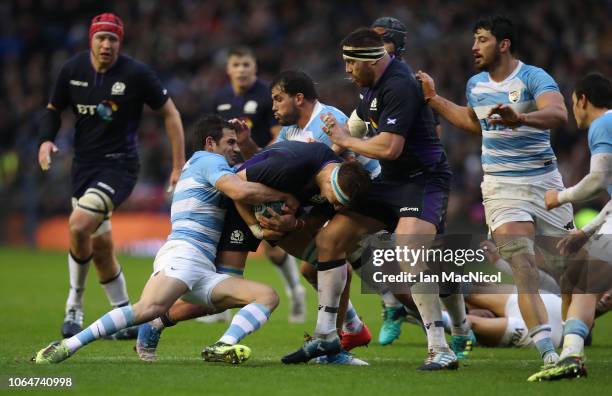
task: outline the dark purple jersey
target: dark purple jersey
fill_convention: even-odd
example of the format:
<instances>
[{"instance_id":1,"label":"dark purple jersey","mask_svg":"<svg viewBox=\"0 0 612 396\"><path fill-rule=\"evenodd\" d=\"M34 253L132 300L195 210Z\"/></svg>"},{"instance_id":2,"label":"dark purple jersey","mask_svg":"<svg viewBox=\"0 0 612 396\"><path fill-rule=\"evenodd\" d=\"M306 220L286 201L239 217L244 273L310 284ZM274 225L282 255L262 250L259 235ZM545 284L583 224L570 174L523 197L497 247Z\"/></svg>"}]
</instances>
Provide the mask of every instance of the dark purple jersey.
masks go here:
<instances>
[{"instance_id":1,"label":"dark purple jersey","mask_svg":"<svg viewBox=\"0 0 612 396\"><path fill-rule=\"evenodd\" d=\"M368 127L368 136L376 135L382 132L387 132L402 135L406 140L400 157L394 160L379 160L382 168L381 177L391 180L403 180L419 173L451 173L443 147L436 133L434 119L431 111L424 101L420 86L408 65L394 58L374 86L363 90L361 94L362 99L357 108L357 113L361 119L365 121Z\"/></svg>"},{"instance_id":2,"label":"dark purple jersey","mask_svg":"<svg viewBox=\"0 0 612 396\"><path fill-rule=\"evenodd\" d=\"M258 79L251 88L250 88L242 95L236 96L230 83L225 86L216 94L214 101L214 111L226 119L238 118L246 121L251 130L251 137L259 147L264 147L268 145L272 139L270 128L277 124L273 116L271 94L268 84Z\"/></svg>"},{"instance_id":3,"label":"dark purple jersey","mask_svg":"<svg viewBox=\"0 0 612 396\"><path fill-rule=\"evenodd\" d=\"M118 159L133 159L137 162L137 134L144 103L154 110L161 108L168 99L167 91L150 67L125 55L120 55L114 65L104 73L97 73L91 63L89 50L76 55L65 63L61 69L49 101L55 108L61 111L70 106L76 116L74 145L75 155L75 162L84 163Z\"/></svg>"}]
</instances>

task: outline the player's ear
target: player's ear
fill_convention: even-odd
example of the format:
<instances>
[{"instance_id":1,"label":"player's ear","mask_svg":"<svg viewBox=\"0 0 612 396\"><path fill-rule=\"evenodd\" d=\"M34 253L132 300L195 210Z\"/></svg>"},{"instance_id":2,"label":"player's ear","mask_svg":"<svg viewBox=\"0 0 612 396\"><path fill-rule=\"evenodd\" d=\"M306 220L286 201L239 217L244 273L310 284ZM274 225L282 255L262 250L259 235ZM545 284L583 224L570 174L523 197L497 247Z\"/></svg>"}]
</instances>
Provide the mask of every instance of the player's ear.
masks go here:
<instances>
[{"instance_id":1,"label":"player's ear","mask_svg":"<svg viewBox=\"0 0 612 396\"><path fill-rule=\"evenodd\" d=\"M504 39L500 42L499 47L500 51L503 52L510 52L511 41L508 39Z\"/></svg>"},{"instance_id":2,"label":"player's ear","mask_svg":"<svg viewBox=\"0 0 612 396\"><path fill-rule=\"evenodd\" d=\"M204 143L204 147L206 150L211 149L213 149L216 142L212 136L207 136Z\"/></svg>"},{"instance_id":3,"label":"player's ear","mask_svg":"<svg viewBox=\"0 0 612 396\"><path fill-rule=\"evenodd\" d=\"M298 107L299 106L303 103L304 99L304 97L303 93L297 93L294 97L295 103Z\"/></svg>"}]
</instances>

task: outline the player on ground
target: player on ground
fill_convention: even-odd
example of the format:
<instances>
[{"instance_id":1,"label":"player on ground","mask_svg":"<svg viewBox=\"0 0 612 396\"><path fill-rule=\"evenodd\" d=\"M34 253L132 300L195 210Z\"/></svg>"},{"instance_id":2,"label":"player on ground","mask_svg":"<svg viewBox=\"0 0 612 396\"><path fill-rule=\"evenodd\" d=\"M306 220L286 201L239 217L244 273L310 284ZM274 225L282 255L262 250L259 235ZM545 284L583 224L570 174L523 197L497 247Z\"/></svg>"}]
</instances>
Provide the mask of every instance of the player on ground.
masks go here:
<instances>
[{"instance_id":1,"label":"player on ground","mask_svg":"<svg viewBox=\"0 0 612 396\"><path fill-rule=\"evenodd\" d=\"M457 127L483 136L482 165L485 174L482 189L486 219L502 257L510 261L519 295L519 306L532 338L545 364L555 363L558 359L551 337L551 330L544 305L538 292L538 273L535 261L534 234L557 236L563 235L573 228L571 205L565 205L548 213L543 207L544 193L548 188L563 188L563 183L556 164L556 158L550 144L550 130L567 123L567 111L556 83L543 69L521 63L514 55L517 45L515 28L511 21L501 16L477 22L474 29L474 42L472 49L476 67L481 71L467 82L467 106L459 106L437 95L432 78L421 71L416 76L421 80L425 99L435 111Z\"/></svg>"},{"instance_id":2,"label":"player on ground","mask_svg":"<svg viewBox=\"0 0 612 396\"><path fill-rule=\"evenodd\" d=\"M304 362L333 348L340 342L334 329L340 293L344 287L346 274L345 261L347 252L352 252L361 236L387 227L395 230L397 234L417 236L420 242L430 242L443 228L451 174L444 151L435 132L431 112L422 100L417 82L408 66L388 55L378 34L369 29L359 29L345 38L342 44L346 70L357 84L363 88L363 98L357 109L357 115L368 124L368 131L373 137L367 140L351 137L347 128L335 120L332 114L325 115L326 130L335 144L367 157L379 159L382 167L381 175L373 180L372 188L363 205L338 213L317 235L318 262L319 308L315 337L295 352L284 357L284 363ZM418 283L412 286L413 296L427 327L430 354L421 370L453 369L458 367L457 358L445 341L440 306L436 285ZM464 320L466 338L469 331L463 305L461 309ZM424 263L419 263L415 270L424 270Z\"/></svg>"},{"instance_id":3,"label":"player on ground","mask_svg":"<svg viewBox=\"0 0 612 396\"><path fill-rule=\"evenodd\" d=\"M612 195L612 82L601 74L588 74L576 85L572 97L574 115L578 128L588 128L588 141L591 154L590 171L578 184L561 191L553 189L546 192L546 207L552 209L566 203L572 203L595 198L604 190ZM534 380L553 380L586 376L586 370L584 366L584 341L592 328L598 295L586 294L573 294L571 304L568 310L564 330L563 349L557 364L534 375ZM609 239L612 232L612 200L606 205L594 220L581 229L575 230L558 243L562 254L576 253L594 233L604 234L603 240ZM612 249L609 245L606 254L606 259L610 259Z\"/></svg>"},{"instance_id":4,"label":"player on ground","mask_svg":"<svg viewBox=\"0 0 612 396\"><path fill-rule=\"evenodd\" d=\"M228 120L235 118L245 121L251 131L251 139L239 139L240 146L243 159L248 159L262 148L270 144L278 135L280 128L273 117L272 104L270 97L270 88L267 83L257 77L257 65L255 55L248 47L235 47L228 51L226 70L230 81L216 95L214 101L214 111ZM299 280L299 275L296 260L279 248L270 246L267 242L263 244L265 254L281 273L287 295L291 297L292 303L289 319L289 323L304 323L306 315L305 298L305 291ZM210 321L216 318L223 318L223 315L203 317L201 321Z\"/></svg>"},{"instance_id":5,"label":"player on ground","mask_svg":"<svg viewBox=\"0 0 612 396\"><path fill-rule=\"evenodd\" d=\"M111 232L111 214L130 194L137 180L139 165L137 149L137 131L144 103L163 117L172 149L173 167L170 179L170 189L177 183L184 160L184 138L180 115L161 83L149 67L119 52L124 33L121 18L107 12L93 18L89 31L90 50L78 54L69 60L61 69L40 124L39 163L44 172L50 168L52 154L59 150L53 142L61 126L61 112L70 106L76 115L74 147L75 153L72 168L72 192L73 210L69 218L70 244L68 259L70 287L65 309L65 317L62 329L62 337L71 337L82 330L83 318L83 295L88 271L92 258L96 267L99 279L112 306L119 307L129 304L124 275L114 253Z\"/></svg>"},{"instance_id":6,"label":"player on ground","mask_svg":"<svg viewBox=\"0 0 612 396\"><path fill-rule=\"evenodd\" d=\"M214 263L228 202L225 197L254 204L278 200L284 200L290 208L297 209L297 203L293 197L260 184L245 181L235 175L233 166L239 154L234 127L218 116L204 117L197 125L195 131L195 146L200 148L185 165L175 189L171 211L172 230L167 241L155 258L153 274L145 286L140 299L136 304L114 309L74 336L59 342L54 342L37 353L35 360L38 364L58 363L64 360L89 343L126 327L143 323L157 318L169 309L178 298L206 307L210 310L222 310L235 307L244 307L234 317L228 329L218 342L202 351L203 359L210 361L225 361L237 364L249 358L251 352L248 347L237 344L240 340L263 325L278 304L278 297L274 290L262 284L217 273Z\"/></svg>"}]
</instances>

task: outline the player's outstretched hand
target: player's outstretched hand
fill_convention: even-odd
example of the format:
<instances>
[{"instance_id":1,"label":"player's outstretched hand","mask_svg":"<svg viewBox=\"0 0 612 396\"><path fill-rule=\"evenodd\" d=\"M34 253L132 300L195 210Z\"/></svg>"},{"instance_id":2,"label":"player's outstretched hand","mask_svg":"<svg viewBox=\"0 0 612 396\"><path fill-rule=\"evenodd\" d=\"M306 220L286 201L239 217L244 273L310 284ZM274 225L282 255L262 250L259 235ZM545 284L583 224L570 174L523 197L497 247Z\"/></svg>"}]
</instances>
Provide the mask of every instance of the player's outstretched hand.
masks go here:
<instances>
[{"instance_id":1,"label":"player's outstretched hand","mask_svg":"<svg viewBox=\"0 0 612 396\"><path fill-rule=\"evenodd\" d=\"M49 141L44 141L40 146L38 156L39 165L44 172L50 169L51 161L51 154L60 151L57 147L53 142Z\"/></svg>"},{"instance_id":2,"label":"player's outstretched hand","mask_svg":"<svg viewBox=\"0 0 612 396\"><path fill-rule=\"evenodd\" d=\"M236 131L238 145L248 140L251 136L251 131L246 121L236 118L227 121L233 126Z\"/></svg>"},{"instance_id":3,"label":"player's outstretched hand","mask_svg":"<svg viewBox=\"0 0 612 396\"><path fill-rule=\"evenodd\" d=\"M555 208L559 206L558 197L559 191L557 190L551 189L545 192L545 205L547 210L550 210Z\"/></svg>"},{"instance_id":4,"label":"player's outstretched hand","mask_svg":"<svg viewBox=\"0 0 612 396\"><path fill-rule=\"evenodd\" d=\"M428 101L430 99L437 95L435 87L435 82L432 77L420 70L415 74L416 79L420 81L422 88L424 100Z\"/></svg>"},{"instance_id":5,"label":"player's outstretched hand","mask_svg":"<svg viewBox=\"0 0 612 396\"><path fill-rule=\"evenodd\" d=\"M582 246L587 242L589 238L584 231L578 229L572 231L558 242L556 246L562 256L567 256L575 253L579 251Z\"/></svg>"},{"instance_id":6,"label":"player's outstretched hand","mask_svg":"<svg viewBox=\"0 0 612 396\"><path fill-rule=\"evenodd\" d=\"M489 111L488 118L488 122L492 125L502 125L506 126L510 128L514 128L522 125L522 121L521 114L516 113L512 107L508 105L498 104Z\"/></svg>"},{"instance_id":7,"label":"player's outstretched hand","mask_svg":"<svg viewBox=\"0 0 612 396\"><path fill-rule=\"evenodd\" d=\"M341 147L345 147L344 141L351 136L347 126L339 122L334 116L334 115L328 112L329 113L320 115L320 118L323 122L325 126L321 129L330 137L331 141Z\"/></svg>"}]
</instances>

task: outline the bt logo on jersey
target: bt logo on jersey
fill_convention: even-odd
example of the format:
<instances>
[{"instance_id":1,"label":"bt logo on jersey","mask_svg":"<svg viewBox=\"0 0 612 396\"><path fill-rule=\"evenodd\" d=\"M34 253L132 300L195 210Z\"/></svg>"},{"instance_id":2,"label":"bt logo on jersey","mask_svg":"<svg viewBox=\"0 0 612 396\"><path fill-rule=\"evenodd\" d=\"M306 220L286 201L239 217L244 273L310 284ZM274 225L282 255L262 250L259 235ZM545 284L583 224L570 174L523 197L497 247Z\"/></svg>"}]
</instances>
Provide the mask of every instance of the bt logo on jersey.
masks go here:
<instances>
[{"instance_id":1,"label":"bt logo on jersey","mask_svg":"<svg viewBox=\"0 0 612 396\"><path fill-rule=\"evenodd\" d=\"M76 104L78 114L85 114L94 115L96 111L96 107L98 107L94 105L90 105Z\"/></svg>"}]
</instances>

